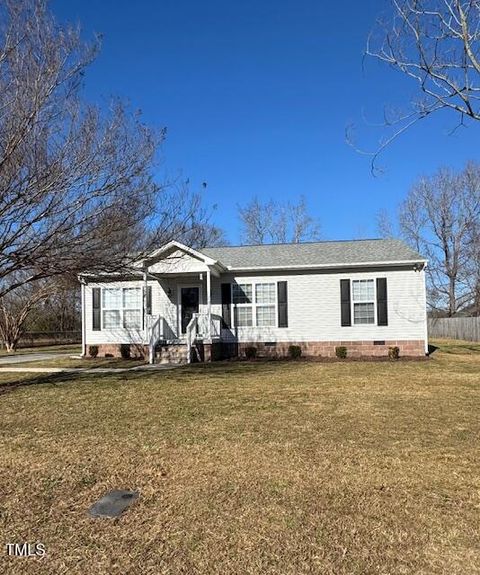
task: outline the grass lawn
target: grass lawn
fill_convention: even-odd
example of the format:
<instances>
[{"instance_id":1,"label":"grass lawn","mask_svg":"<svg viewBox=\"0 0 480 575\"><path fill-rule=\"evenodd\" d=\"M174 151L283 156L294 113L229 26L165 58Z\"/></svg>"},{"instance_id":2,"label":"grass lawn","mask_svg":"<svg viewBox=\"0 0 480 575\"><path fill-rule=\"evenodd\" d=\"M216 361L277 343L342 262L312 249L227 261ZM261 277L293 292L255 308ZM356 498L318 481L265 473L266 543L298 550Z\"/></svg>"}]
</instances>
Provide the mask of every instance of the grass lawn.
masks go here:
<instances>
[{"instance_id":1,"label":"grass lawn","mask_svg":"<svg viewBox=\"0 0 480 575\"><path fill-rule=\"evenodd\" d=\"M11 574L209 574L435 575L468 575L480 573L480 345L442 342L430 361L416 362L315 363L311 362L220 363L159 372L30 375L0 374L0 526L2 547L9 542L43 542L48 552L43 559L0 558L0 572ZM142 493L138 502L117 521L90 519L85 509L111 488L136 488Z\"/></svg>"},{"instance_id":2,"label":"grass lawn","mask_svg":"<svg viewBox=\"0 0 480 575\"><path fill-rule=\"evenodd\" d=\"M82 368L86 369L105 368L130 368L146 364L147 362L142 359L104 358L106 357L89 358L91 357L78 359L66 357L54 358L53 359L12 363L11 367L48 367L71 368ZM9 364L1 362L0 367L9 367Z\"/></svg>"}]
</instances>

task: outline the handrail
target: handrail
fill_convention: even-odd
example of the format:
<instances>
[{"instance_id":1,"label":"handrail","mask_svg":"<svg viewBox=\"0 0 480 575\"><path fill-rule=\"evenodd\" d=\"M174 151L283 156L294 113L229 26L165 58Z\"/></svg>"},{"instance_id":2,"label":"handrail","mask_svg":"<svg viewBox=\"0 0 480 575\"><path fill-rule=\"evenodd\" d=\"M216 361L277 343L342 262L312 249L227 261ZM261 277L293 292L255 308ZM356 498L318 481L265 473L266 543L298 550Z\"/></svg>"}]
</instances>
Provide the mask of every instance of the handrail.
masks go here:
<instances>
[{"instance_id":1,"label":"handrail","mask_svg":"<svg viewBox=\"0 0 480 575\"><path fill-rule=\"evenodd\" d=\"M195 339L197 325L198 325L198 314L194 313L186 328L186 333L187 355L187 363L191 363L191 352L193 343Z\"/></svg>"},{"instance_id":2,"label":"handrail","mask_svg":"<svg viewBox=\"0 0 480 575\"><path fill-rule=\"evenodd\" d=\"M148 343L149 347L149 363L152 364L154 363L154 358L155 348L157 343L162 335L163 318L159 315L152 324L148 326L149 335L149 339Z\"/></svg>"},{"instance_id":3,"label":"handrail","mask_svg":"<svg viewBox=\"0 0 480 575\"><path fill-rule=\"evenodd\" d=\"M222 317L219 315L215 314L211 314L211 336L216 338L220 338L221 336Z\"/></svg>"},{"instance_id":4,"label":"handrail","mask_svg":"<svg viewBox=\"0 0 480 575\"><path fill-rule=\"evenodd\" d=\"M221 336L221 316L214 314L209 314L206 312L198 312L194 314L197 320L196 324L198 328L198 335L201 337L205 337L209 339L213 336L217 338Z\"/></svg>"}]
</instances>

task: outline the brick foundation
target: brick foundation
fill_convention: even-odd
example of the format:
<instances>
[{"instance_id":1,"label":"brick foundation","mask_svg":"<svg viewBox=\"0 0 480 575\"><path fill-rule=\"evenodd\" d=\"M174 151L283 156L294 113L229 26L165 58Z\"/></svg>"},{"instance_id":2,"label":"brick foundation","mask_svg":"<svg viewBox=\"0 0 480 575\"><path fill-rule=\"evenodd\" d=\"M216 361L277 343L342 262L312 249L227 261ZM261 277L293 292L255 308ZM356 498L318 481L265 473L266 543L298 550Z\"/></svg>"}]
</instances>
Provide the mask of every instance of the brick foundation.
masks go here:
<instances>
[{"instance_id":1,"label":"brick foundation","mask_svg":"<svg viewBox=\"0 0 480 575\"><path fill-rule=\"evenodd\" d=\"M95 345L98 349L98 357L113 357L118 358L122 357L122 348L124 347L129 349L131 358L140 358L147 359L149 354L148 346L141 344L86 344L85 354L88 358L91 356L89 348Z\"/></svg>"},{"instance_id":2,"label":"brick foundation","mask_svg":"<svg viewBox=\"0 0 480 575\"><path fill-rule=\"evenodd\" d=\"M263 342L252 342L230 343L225 342L203 343L197 343L197 348L199 352L201 361L209 362L232 357L244 357L246 348L252 346L256 348L258 357L287 357L289 347L296 344L301 348L303 357L336 357L336 347L343 346L347 348L347 357L388 357L389 347L400 347L400 357L425 357L425 351L424 340L386 340L376 345L371 341L333 341L311 342L278 342L270 344ZM122 357L122 346L128 346L131 358L148 358L148 346L141 344L97 344L98 350L98 357ZM94 344L87 344L85 352L89 356L89 347Z\"/></svg>"},{"instance_id":3,"label":"brick foundation","mask_svg":"<svg viewBox=\"0 0 480 575\"><path fill-rule=\"evenodd\" d=\"M389 347L398 347L400 350L400 357L425 357L425 345L423 340L386 340L377 346L373 341L333 341L311 342L277 342L269 345L264 342L258 342L231 344L224 344L225 350L224 355L228 357L245 355L245 348L252 346L256 348L258 357L284 357L288 356L288 350L291 345L298 345L302 351L302 356L307 357L336 357L336 347L343 346L347 348L347 357L388 357Z\"/></svg>"},{"instance_id":4,"label":"brick foundation","mask_svg":"<svg viewBox=\"0 0 480 575\"><path fill-rule=\"evenodd\" d=\"M216 361L220 360L224 358L223 348L223 344L220 342L209 343L202 344L203 350L203 361L207 362Z\"/></svg>"}]
</instances>

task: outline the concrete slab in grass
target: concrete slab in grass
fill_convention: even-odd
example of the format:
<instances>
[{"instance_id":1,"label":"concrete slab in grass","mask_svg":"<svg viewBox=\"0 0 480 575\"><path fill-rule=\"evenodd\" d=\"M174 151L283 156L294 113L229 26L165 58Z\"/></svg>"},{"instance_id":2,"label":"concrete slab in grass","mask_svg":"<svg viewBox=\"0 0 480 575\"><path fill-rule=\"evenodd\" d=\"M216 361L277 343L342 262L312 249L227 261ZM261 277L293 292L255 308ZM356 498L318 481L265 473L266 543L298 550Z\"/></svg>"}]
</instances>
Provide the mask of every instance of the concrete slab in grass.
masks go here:
<instances>
[{"instance_id":1,"label":"concrete slab in grass","mask_svg":"<svg viewBox=\"0 0 480 575\"><path fill-rule=\"evenodd\" d=\"M139 496L139 491L112 490L102 497L93 505L89 508L89 514L93 517L99 517L114 518L119 517Z\"/></svg>"}]
</instances>

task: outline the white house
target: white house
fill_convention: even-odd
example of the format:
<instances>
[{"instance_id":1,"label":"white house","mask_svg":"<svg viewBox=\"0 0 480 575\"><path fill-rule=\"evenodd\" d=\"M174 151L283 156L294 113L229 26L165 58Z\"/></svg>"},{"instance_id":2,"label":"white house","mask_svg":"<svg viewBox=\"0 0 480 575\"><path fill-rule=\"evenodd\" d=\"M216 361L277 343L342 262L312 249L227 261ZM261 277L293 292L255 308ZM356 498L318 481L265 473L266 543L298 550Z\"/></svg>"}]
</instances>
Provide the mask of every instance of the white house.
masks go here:
<instances>
[{"instance_id":1,"label":"white house","mask_svg":"<svg viewBox=\"0 0 480 575\"><path fill-rule=\"evenodd\" d=\"M368 240L206 248L198 251L173 240L134 265L127 275L82 276L83 355L88 355L95 351L101 356L125 353L148 356L152 362L211 360L243 354L248 346L256 347L258 355L278 356L287 355L290 344L301 346L303 355L334 356L336 347L345 345L349 356L386 356L390 346L398 346L402 356L424 356L427 352L425 259L399 240Z\"/></svg>"}]
</instances>

